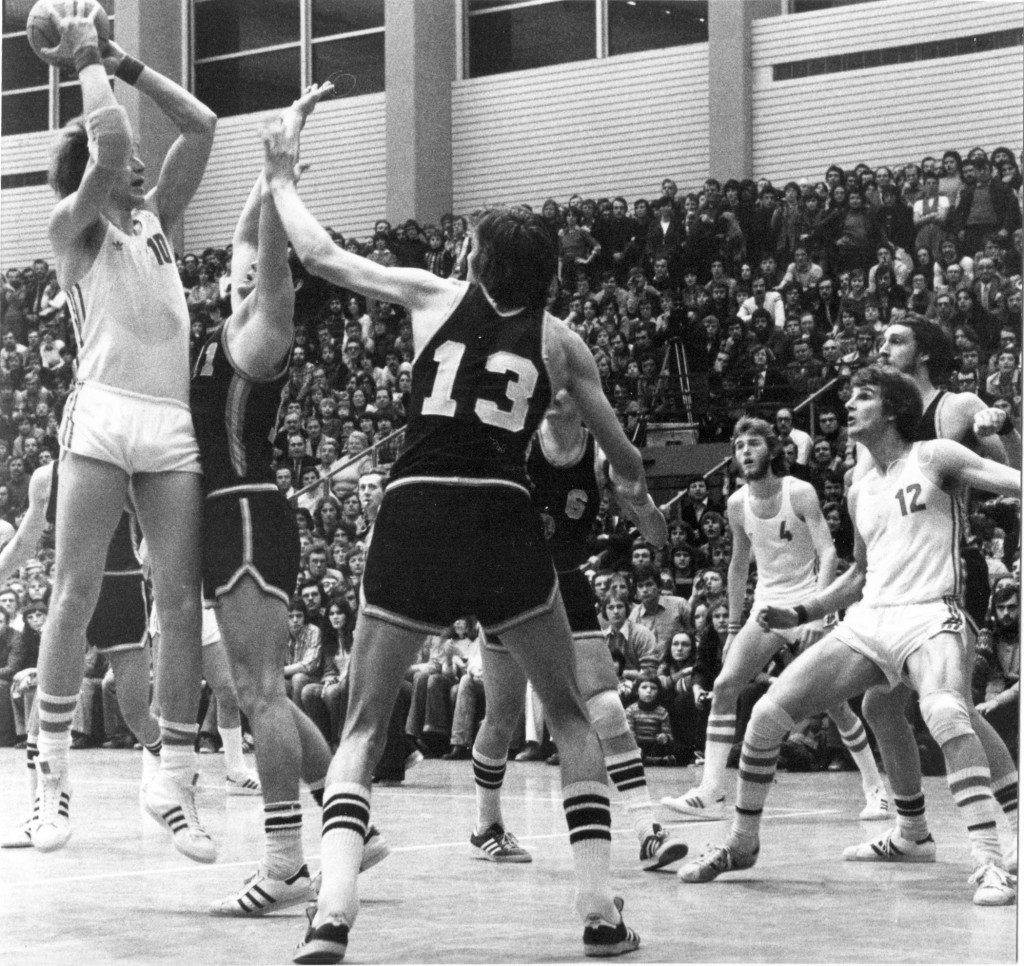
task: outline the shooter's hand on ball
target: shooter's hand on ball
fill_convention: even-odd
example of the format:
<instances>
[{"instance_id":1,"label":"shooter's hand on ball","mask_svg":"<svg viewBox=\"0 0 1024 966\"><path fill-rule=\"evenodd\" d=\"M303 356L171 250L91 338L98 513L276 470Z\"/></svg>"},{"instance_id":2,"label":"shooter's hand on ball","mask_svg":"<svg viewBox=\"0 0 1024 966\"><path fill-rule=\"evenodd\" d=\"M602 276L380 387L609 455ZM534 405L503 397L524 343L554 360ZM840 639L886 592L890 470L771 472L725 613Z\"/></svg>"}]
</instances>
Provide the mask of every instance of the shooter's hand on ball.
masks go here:
<instances>
[{"instance_id":1,"label":"shooter's hand on ball","mask_svg":"<svg viewBox=\"0 0 1024 966\"><path fill-rule=\"evenodd\" d=\"M265 162L264 174L268 184L275 182L295 182L298 159L298 140L297 133L289 136L282 118L275 118L260 125L259 132L264 146Z\"/></svg>"},{"instance_id":2,"label":"shooter's hand on ball","mask_svg":"<svg viewBox=\"0 0 1024 966\"><path fill-rule=\"evenodd\" d=\"M94 7L89 16L68 16L60 20L61 39L57 46L43 49L41 53L45 58L55 62L61 60L71 63L78 63L78 59L83 53L91 48L99 54L99 39L94 20L98 7Z\"/></svg>"},{"instance_id":3,"label":"shooter's hand on ball","mask_svg":"<svg viewBox=\"0 0 1024 966\"><path fill-rule=\"evenodd\" d=\"M776 607L768 605L762 608L757 615L757 621L763 630L768 631L775 629L786 629L798 626L800 622L796 610L789 607Z\"/></svg>"},{"instance_id":4,"label":"shooter's hand on ball","mask_svg":"<svg viewBox=\"0 0 1024 966\"><path fill-rule=\"evenodd\" d=\"M126 51L112 40L108 40L100 42L100 52L105 69L109 75L113 75L124 58L127 56Z\"/></svg>"},{"instance_id":5,"label":"shooter's hand on ball","mask_svg":"<svg viewBox=\"0 0 1024 966\"><path fill-rule=\"evenodd\" d=\"M303 125L320 100L334 92L334 85L328 81L321 85L313 84L306 88L302 95L293 102L288 110L297 112Z\"/></svg>"}]
</instances>

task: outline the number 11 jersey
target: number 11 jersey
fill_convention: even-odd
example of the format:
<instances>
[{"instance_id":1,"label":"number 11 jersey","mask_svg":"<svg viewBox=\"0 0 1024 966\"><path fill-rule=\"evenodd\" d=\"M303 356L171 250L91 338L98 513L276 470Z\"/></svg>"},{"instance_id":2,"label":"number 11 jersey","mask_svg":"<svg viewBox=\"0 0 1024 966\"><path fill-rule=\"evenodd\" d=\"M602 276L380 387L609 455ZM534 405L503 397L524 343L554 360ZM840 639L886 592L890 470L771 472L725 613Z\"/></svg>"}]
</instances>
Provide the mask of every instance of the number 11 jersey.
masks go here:
<instances>
[{"instance_id":1,"label":"number 11 jersey","mask_svg":"<svg viewBox=\"0 0 1024 966\"><path fill-rule=\"evenodd\" d=\"M392 479L413 477L486 479L529 487L524 467L527 447L549 404L552 390L543 351L545 326L552 323L543 309L520 311L512 315L499 315L479 286L471 283L446 319L415 358L405 447L392 472Z\"/></svg>"}]
</instances>

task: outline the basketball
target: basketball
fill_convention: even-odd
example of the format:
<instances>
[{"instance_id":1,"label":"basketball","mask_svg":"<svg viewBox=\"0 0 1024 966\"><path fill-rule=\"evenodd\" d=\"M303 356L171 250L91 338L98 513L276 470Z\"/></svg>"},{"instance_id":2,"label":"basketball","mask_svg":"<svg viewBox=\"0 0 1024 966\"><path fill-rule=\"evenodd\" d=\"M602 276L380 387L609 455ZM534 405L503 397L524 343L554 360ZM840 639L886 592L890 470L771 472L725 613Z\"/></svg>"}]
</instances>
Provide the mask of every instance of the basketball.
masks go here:
<instances>
[{"instance_id":1,"label":"basketball","mask_svg":"<svg viewBox=\"0 0 1024 966\"><path fill-rule=\"evenodd\" d=\"M38 0L29 12L26 29L28 42L38 57L45 62L60 67L74 67L69 60L62 58L51 58L42 53L46 49L55 47L60 43L61 33L59 23L64 17L73 15L87 16L96 8L95 21L96 30L101 43L110 38L110 24L106 12L96 0Z\"/></svg>"}]
</instances>

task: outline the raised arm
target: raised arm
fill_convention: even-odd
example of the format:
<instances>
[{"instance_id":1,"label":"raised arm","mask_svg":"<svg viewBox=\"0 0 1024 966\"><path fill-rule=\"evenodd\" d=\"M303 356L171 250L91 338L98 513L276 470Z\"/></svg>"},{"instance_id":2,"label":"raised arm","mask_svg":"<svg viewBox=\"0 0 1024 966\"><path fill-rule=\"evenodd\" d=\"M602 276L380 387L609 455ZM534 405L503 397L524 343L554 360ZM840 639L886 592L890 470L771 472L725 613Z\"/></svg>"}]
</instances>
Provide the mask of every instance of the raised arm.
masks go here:
<instances>
[{"instance_id":1,"label":"raised arm","mask_svg":"<svg viewBox=\"0 0 1024 966\"><path fill-rule=\"evenodd\" d=\"M15 534L0 552L0 582L5 581L34 554L44 530L46 521L46 510L48 503L52 479L53 463L38 468L32 475L29 485L29 500L28 507Z\"/></svg>"},{"instance_id":2,"label":"raised arm","mask_svg":"<svg viewBox=\"0 0 1024 966\"><path fill-rule=\"evenodd\" d=\"M59 260L78 245L80 237L99 223L104 208L116 183L123 177L132 153L132 134L126 111L116 102L98 51L99 41L92 17L66 17L61 22L61 43L50 51L77 63L91 158L77 190L60 201L52 213L49 227L50 237Z\"/></svg>"},{"instance_id":3,"label":"raised arm","mask_svg":"<svg viewBox=\"0 0 1024 966\"><path fill-rule=\"evenodd\" d=\"M296 189L295 168L298 158L298 134L279 118L263 125L260 131L265 153L264 174L282 222L296 254L309 272L340 286L380 300L404 305L414 312L427 307L440 296L451 291L452 282L435 276L427 270L387 267L339 248L306 208Z\"/></svg>"},{"instance_id":4,"label":"raised arm","mask_svg":"<svg viewBox=\"0 0 1024 966\"><path fill-rule=\"evenodd\" d=\"M164 160L155 188L150 191L146 201L154 208L166 230L178 221L197 190L203 176L213 143L217 118L213 112L185 89L153 69L130 57L114 41L108 41L104 49L104 61L111 72L150 98L180 132Z\"/></svg>"},{"instance_id":5,"label":"raised arm","mask_svg":"<svg viewBox=\"0 0 1024 966\"><path fill-rule=\"evenodd\" d=\"M995 492L1005 496L1021 497L1021 474L1018 469L1009 467L978 455L965 447L951 440L935 440L922 446L922 463L933 468L941 480L964 484L980 489Z\"/></svg>"}]
</instances>

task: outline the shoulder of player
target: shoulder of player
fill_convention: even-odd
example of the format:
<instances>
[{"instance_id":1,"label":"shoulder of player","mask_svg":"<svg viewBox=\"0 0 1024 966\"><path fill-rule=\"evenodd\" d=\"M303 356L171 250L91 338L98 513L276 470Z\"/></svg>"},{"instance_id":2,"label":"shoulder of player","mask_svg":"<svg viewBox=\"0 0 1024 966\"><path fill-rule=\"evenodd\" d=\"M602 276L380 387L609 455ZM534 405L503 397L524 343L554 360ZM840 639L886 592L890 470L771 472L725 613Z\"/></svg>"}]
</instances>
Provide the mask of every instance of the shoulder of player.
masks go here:
<instances>
[{"instance_id":1,"label":"shoulder of player","mask_svg":"<svg viewBox=\"0 0 1024 966\"><path fill-rule=\"evenodd\" d=\"M801 514L805 511L811 511L815 508L820 508L820 503L817 492L811 483L792 477L790 484L790 499L794 508Z\"/></svg>"},{"instance_id":2,"label":"shoulder of player","mask_svg":"<svg viewBox=\"0 0 1024 966\"><path fill-rule=\"evenodd\" d=\"M973 419L978 411L987 408L984 401L974 393L963 392L959 393L946 393L942 402L942 410L943 430L946 438L962 438L964 434L972 435Z\"/></svg>"},{"instance_id":3,"label":"shoulder of player","mask_svg":"<svg viewBox=\"0 0 1024 966\"><path fill-rule=\"evenodd\" d=\"M726 506L727 512L729 514L742 512L745 506L746 496L746 485L744 484L732 493L728 498Z\"/></svg>"}]
</instances>

